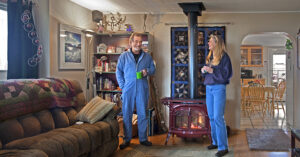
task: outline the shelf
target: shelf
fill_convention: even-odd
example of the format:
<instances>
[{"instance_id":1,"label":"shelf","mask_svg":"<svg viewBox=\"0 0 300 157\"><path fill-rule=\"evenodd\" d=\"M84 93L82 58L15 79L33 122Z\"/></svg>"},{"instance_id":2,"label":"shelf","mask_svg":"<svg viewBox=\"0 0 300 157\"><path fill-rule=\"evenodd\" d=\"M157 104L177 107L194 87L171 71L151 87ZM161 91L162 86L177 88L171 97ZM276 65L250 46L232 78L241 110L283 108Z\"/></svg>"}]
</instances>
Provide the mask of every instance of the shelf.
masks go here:
<instances>
[{"instance_id":1,"label":"shelf","mask_svg":"<svg viewBox=\"0 0 300 157\"><path fill-rule=\"evenodd\" d=\"M117 72L100 72L102 73L98 72L94 72L100 74L115 74Z\"/></svg>"},{"instance_id":2,"label":"shelf","mask_svg":"<svg viewBox=\"0 0 300 157\"><path fill-rule=\"evenodd\" d=\"M172 84L188 84L188 81L172 81Z\"/></svg>"},{"instance_id":3,"label":"shelf","mask_svg":"<svg viewBox=\"0 0 300 157\"><path fill-rule=\"evenodd\" d=\"M187 81L173 81L172 84L189 84L189 82ZM198 81L197 84L200 85L204 85L204 83L200 81Z\"/></svg>"},{"instance_id":4,"label":"shelf","mask_svg":"<svg viewBox=\"0 0 300 157\"><path fill-rule=\"evenodd\" d=\"M123 53L94 53L94 55L121 55Z\"/></svg>"},{"instance_id":5,"label":"shelf","mask_svg":"<svg viewBox=\"0 0 300 157\"><path fill-rule=\"evenodd\" d=\"M116 68L119 57L128 49L128 42L132 32L122 32L110 33L104 32L106 33L94 33L94 41L92 49L93 50L90 55L92 55L91 60L93 68L93 83L95 87L93 86L96 91L94 94L103 96L103 98L108 97L112 98L114 95L123 93L115 87L119 87L118 82L116 76ZM147 32L142 33L142 39L143 43L142 48L147 48L149 53L151 53L151 46L152 48L151 39L152 41L151 35ZM105 44L107 49L99 49L99 44ZM106 53L112 51L106 51L111 48L116 50L111 52L118 52L116 53ZM112 88L114 90L108 90ZM102 60L108 58L104 61ZM149 42L147 43L143 41Z\"/></svg>"},{"instance_id":6,"label":"shelf","mask_svg":"<svg viewBox=\"0 0 300 157\"><path fill-rule=\"evenodd\" d=\"M99 36L129 36L133 33L131 32L124 32L126 31L122 32L110 33L97 33L99 32L95 33L95 34ZM143 35L147 35L150 33L146 32L144 33L140 33Z\"/></svg>"},{"instance_id":7,"label":"shelf","mask_svg":"<svg viewBox=\"0 0 300 157\"><path fill-rule=\"evenodd\" d=\"M188 49L188 46L174 46L175 49Z\"/></svg>"},{"instance_id":8,"label":"shelf","mask_svg":"<svg viewBox=\"0 0 300 157\"><path fill-rule=\"evenodd\" d=\"M188 70L189 64L188 65L189 56L186 55L189 54L188 37L188 27L172 27L171 30L171 88L171 97L176 98L188 98L189 94L182 91L189 91L190 87L189 86L189 74ZM203 80L204 82L203 76L200 72L200 68L204 66L206 57L209 52L209 48L208 44L209 36L212 32L217 32L221 35L224 40L225 38L225 27L198 27L198 37L194 46L197 47L196 53L197 55L195 59L197 60L197 64L195 68L197 69L197 80L195 80L198 85L197 90L201 90L201 98L205 98L205 90ZM243 56L248 57L248 52Z\"/></svg>"},{"instance_id":9,"label":"shelf","mask_svg":"<svg viewBox=\"0 0 300 157\"><path fill-rule=\"evenodd\" d=\"M189 65L187 64L173 64L173 66L180 66L187 67ZM199 67L206 65L204 64L198 64Z\"/></svg>"},{"instance_id":10,"label":"shelf","mask_svg":"<svg viewBox=\"0 0 300 157\"><path fill-rule=\"evenodd\" d=\"M188 49L190 47L186 46L174 46L175 49ZM197 49L205 49L206 47L207 46L203 46L197 45Z\"/></svg>"},{"instance_id":11,"label":"shelf","mask_svg":"<svg viewBox=\"0 0 300 157\"><path fill-rule=\"evenodd\" d=\"M118 93L122 93L122 91L112 90L97 90L97 92L107 92Z\"/></svg>"},{"instance_id":12,"label":"shelf","mask_svg":"<svg viewBox=\"0 0 300 157\"><path fill-rule=\"evenodd\" d=\"M188 66L188 64L172 64L175 66Z\"/></svg>"}]
</instances>

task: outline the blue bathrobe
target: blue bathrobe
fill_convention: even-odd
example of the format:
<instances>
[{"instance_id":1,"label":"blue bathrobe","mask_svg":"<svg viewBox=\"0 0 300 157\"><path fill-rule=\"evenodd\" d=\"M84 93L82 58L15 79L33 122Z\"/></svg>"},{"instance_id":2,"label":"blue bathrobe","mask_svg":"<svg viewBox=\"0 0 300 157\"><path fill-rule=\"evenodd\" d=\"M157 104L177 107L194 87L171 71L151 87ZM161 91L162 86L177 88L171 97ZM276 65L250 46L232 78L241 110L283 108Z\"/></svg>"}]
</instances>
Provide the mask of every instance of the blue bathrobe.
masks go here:
<instances>
[{"instance_id":1,"label":"blue bathrobe","mask_svg":"<svg viewBox=\"0 0 300 157\"><path fill-rule=\"evenodd\" d=\"M149 54L145 52L141 52L141 54L136 64L134 56L130 50L125 52L119 57L117 66L116 75L119 86L122 90L122 106L124 130L124 139L127 143L131 140L132 136L132 117L134 109L134 105L136 104L136 109L138 117L138 131L139 141L142 142L147 140L147 121L146 112L149 95L149 90L147 77L143 77L142 79L137 79L136 72L139 72L146 68L148 76L155 74L155 67L152 58Z\"/></svg>"}]
</instances>

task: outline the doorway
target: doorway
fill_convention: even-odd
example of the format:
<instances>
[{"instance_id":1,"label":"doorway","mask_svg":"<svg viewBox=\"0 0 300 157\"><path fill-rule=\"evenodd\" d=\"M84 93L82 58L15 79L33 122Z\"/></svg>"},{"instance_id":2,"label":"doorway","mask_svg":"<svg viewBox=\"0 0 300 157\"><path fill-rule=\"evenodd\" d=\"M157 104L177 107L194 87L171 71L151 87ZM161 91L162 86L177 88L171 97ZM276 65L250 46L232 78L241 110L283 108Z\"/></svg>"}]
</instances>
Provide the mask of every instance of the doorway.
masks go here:
<instances>
[{"instance_id":1,"label":"doorway","mask_svg":"<svg viewBox=\"0 0 300 157\"><path fill-rule=\"evenodd\" d=\"M286 67L291 66L292 60L285 47L285 43L289 38L287 33L269 32L267 33L250 34L244 37L241 46L241 114L240 127L241 129L252 128L281 128L286 129L288 124L287 118L293 117L292 112L288 113L293 109L286 109L292 107L293 102L292 98L288 101L287 97L292 95L285 94L291 92L293 88L290 88L291 91L286 91L286 86L293 87L293 81L287 80L287 75L293 79L293 73L291 69ZM261 86L260 89L272 88L276 92L280 83L285 82L285 90L282 99L274 100L266 99L270 96L265 95L266 101L260 104L264 104L253 109L249 100L246 104L245 102L244 91L247 91L249 86ZM284 107L279 109L275 109L278 105L276 104L283 104ZM274 105L271 105L273 101Z\"/></svg>"}]
</instances>

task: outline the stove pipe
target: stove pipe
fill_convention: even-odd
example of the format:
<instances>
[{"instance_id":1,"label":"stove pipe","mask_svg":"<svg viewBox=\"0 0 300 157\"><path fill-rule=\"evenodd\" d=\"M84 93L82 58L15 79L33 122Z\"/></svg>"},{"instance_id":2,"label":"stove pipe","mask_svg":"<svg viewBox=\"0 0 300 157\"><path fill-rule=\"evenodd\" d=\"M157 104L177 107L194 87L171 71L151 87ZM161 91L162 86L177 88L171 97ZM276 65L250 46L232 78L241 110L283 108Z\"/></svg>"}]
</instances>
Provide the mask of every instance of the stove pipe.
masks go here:
<instances>
[{"instance_id":1,"label":"stove pipe","mask_svg":"<svg viewBox=\"0 0 300 157\"><path fill-rule=\"evenodd\" d=\"M188 16L188 35L189 61L189 85L190 89L189 93L191 99L195 99L199 97L198 90L197 82L198 76L197 78L198 71L197 50L197 42L198 36L197 25L198 21L197 20L198 16L202 16L201 15L202 10L206 10L202 2L194 2L192 3L178 3L178 5L182 8L184 13Z\"/></svg>"}]
</instances>

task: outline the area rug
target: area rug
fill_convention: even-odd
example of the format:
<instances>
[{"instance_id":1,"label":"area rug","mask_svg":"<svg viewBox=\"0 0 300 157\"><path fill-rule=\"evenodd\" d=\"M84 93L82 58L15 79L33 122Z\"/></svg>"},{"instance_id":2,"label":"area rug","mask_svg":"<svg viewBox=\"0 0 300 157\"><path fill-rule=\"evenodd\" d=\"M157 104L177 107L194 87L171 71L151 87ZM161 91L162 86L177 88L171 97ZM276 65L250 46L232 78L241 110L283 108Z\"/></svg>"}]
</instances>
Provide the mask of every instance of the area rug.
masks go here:
<instances>
[{"instance_id":1,"label":"area rug","mask_svg":"<svg viewBox=\"0 0 300 157\"><path fill-rule=\"evenodd\" d=\"M141 145L130 145L131 149L127 151L124 157L213 157L217 151L218 150L207 150L206 147L202 146L169 146L171 145L163 146L156 146L154 145L150 147L146 147ZM233 157L234 155L233 149L229 148L229 153L225 156L228 157Z\"/></svg>"},{"instance_id":2,"label":"area rug","mask_svg":"<svg viewBox=\"0 0 300 157\"><path fill-rule=\"evenodd\" d=\"M290 138L284 132L282 129L246 129L246 131L249 148L253 150L257 150L274 151L289 151L290 147Z\"/></svg>"}]
</instances>

